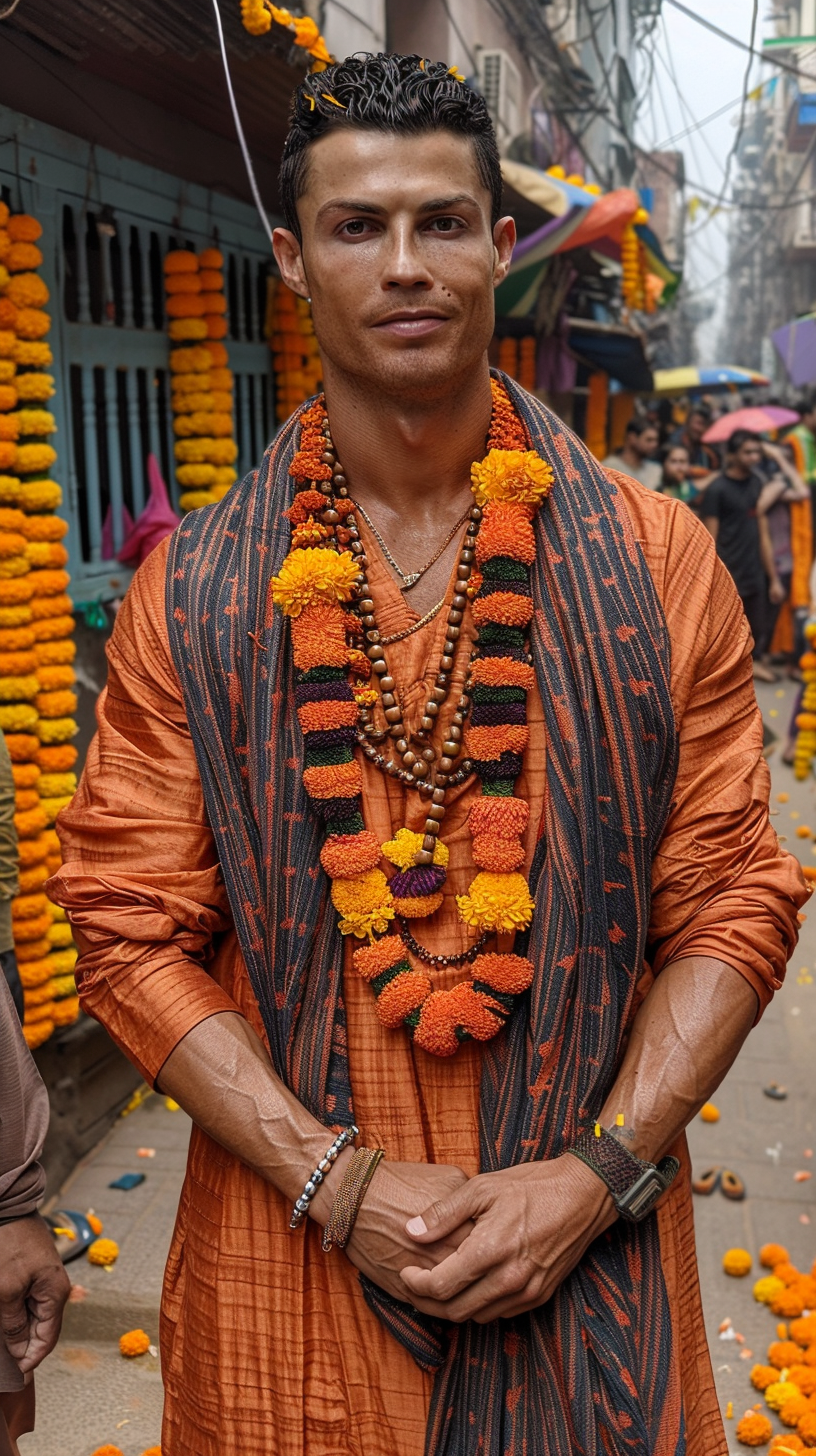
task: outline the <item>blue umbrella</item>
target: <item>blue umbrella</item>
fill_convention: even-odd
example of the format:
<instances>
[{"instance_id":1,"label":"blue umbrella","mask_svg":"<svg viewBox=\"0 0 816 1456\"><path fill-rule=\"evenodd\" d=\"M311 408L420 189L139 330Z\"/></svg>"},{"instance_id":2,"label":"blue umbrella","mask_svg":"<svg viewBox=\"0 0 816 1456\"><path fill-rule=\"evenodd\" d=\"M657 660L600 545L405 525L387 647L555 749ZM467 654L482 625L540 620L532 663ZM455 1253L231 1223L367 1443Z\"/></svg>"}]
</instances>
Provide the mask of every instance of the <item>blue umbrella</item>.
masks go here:
<instances>
[{"instance_id":1,"label":"blue umbrella","mask_svg":"<svg viewBox=\"0 0 816 1456\"><path fill-rule=\"evenodd\" d=\"M784 365L791 383L797 386L803 386L816 381L816 314L811 314L790 322L778 329L771 335L773 343Z\"/></svg>"}]
</instances>

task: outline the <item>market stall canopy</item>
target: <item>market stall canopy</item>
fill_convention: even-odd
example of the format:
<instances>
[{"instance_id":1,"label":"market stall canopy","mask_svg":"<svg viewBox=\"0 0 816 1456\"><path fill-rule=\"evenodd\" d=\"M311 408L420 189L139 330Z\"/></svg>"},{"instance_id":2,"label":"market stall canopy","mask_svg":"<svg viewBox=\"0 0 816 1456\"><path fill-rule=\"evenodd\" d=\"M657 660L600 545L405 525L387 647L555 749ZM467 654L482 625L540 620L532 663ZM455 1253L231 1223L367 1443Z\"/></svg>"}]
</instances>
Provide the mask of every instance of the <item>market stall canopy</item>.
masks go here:
<instances>
[{"instance_id":1,"label":"market stall canopy","mask_svg":"<svg viewBox=\"0 0 816 1456\"><path fill-rule=\"evenodd\" d=\"M700 369L690 366L654 371L654 394L716 393L724 390L770 385L770 378L758 372L731 365Z\"/></svg>"},{"instance_id":2,"label":"market stall canopy","mask_svg":"<svg viewBox=\"0 0 816 1456\"><path fill-rule=\"evenodd\" d=\"M800 417L796 411L777 406L765 406L763 407L748 407L724 414L706 432L703 437L704 443L721 443L727 441L735 431L743 429L760 434L770 432L786 426L796 424Z\"/></svg>"},{"instance_id":3,"label":"market stall canopy","mask_svg":"<svg viewBox=\"0 0 816 1456\"><path fill-rule=\"evenodd\" d=\"M634 392L651 393L653 386L653 376L645 354L642 336L621 325L599 323L593 320L572 318L569 322L568 345L574 356L594 370L604 372L626 389Z\"/></svg>"},{"instance_id":4,"label":"market stall canopy","mask_svg":"<svg viewBox=\"0 0 816 1456\"><path fill-rule=\"evenodd\" d=\"M584 214L578 226L571 235L556 251L561 251L566 247L575 248L595 244L606 237L619 248L625 226L632 221L640 206L639 198L635 192L627 188L622 188L591 199L592 205Z\"/></svg>"},{"instance_id":5,"label":"market stall canopy","mask_svg":"<svg viewBox=\"0 0 816 1456\"><path fill-rule=\"evenodd\" d=\"M780 357L792 384L800 387L816 382L816 314L809 314L785 324L771 335L772 341Z\"/></svg>"}]
</instances>

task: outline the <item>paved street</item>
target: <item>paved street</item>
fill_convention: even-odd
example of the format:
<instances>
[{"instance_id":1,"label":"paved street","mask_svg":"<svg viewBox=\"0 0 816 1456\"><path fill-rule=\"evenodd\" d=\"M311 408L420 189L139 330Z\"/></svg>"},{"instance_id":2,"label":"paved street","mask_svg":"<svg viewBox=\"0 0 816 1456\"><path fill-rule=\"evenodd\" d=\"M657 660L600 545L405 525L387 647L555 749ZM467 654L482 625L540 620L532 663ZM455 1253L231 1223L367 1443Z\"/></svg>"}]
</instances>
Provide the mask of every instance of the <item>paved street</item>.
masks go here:
<instances>
[{"instance_id":1,"label":"paved street","mask_svg":"<svg viewBox=\"0 0 816 1456\"><path fill-rule=\"evenodd\" d=\"M168 1112L163 1099L154 1095L116 1125L108 1137L66 1184L58 1206L96 1211L122 1251L112 1273L90 1266L84 1258L69 1266L72 1279L88 1291L84 1301L68 1305L62 1342L38 1377L39 1420L37 1434L20 1442L24 1456L86 1456L108 1441L133 1456L159 1441L162 1397L158 1360L149 1354L132 1361L120 1357L117 1338L128 1329L143 1328L156 1342L161 1278L183 1174L190 1123L182 1112ZM733 1432L736 1419L758 1398L747 1378L754 1359L764 1361L766 1347L775 1336L776 1320L751 1297L754 1275L742 1281L726 1277L720 1268L723 1251L737 1244L755 1255L761 1243L772 1240L785 1244L796 1264L809 1268L816 1256L815 1181L795 1182L793 1173L815 1166L804 1152L816 1146L813 1040L816 1029L816 908L806 922L786 983L715 1098L722 1119L711 1126L696 1121L689 1136L697 1171L719 1164L733 1168L746 1182L749 1196L744 1203L729 1203L718 1193L696 1201L698 1250L708 1331L722 1404L733 1401L735 1420L728 1424L732 1451L739 1450ZM799 824L816 829L816 783L797 785L777 754L771 759L776 829L803 861L816 863L816 842L795 837ZM765 721L781 736L793 705L794 685L787 683L759 690ZM108 1182L127 1171L146 1172L146 1181L130 1193L109 1189ZM768 1100L761 1088L772 1081L786 1084L790 1095L784 1103ZM728 1318L745 1343L719 1339L718 1325ZM139 1158L138 1148L155 1148L155 1158ZM788 803L777 803L779 793L790 794Z\"/></svg>"}]
</instances>

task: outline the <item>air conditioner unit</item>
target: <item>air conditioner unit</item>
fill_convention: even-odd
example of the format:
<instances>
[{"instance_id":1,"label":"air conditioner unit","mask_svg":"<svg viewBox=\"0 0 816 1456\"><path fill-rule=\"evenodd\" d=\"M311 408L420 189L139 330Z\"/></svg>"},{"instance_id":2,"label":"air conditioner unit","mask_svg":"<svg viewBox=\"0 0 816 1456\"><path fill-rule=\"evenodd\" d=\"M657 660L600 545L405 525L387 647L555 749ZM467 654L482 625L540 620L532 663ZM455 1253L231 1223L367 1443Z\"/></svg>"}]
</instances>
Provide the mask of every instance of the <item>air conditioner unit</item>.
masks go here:
<instances>
[{"instance_id":1,"label":"air conditioner unit","mask_svg":"<svg viewBox=\"0 0 816 1456\"><path fill-rule=\"evenodd\" d=\"M521 79L519 71L512 59L503 49L482 50L479 57L479 72L480 86L488 109L493 120L500 146L507 146L520 132L520 113Z\"/></svg>"}]
</instances>

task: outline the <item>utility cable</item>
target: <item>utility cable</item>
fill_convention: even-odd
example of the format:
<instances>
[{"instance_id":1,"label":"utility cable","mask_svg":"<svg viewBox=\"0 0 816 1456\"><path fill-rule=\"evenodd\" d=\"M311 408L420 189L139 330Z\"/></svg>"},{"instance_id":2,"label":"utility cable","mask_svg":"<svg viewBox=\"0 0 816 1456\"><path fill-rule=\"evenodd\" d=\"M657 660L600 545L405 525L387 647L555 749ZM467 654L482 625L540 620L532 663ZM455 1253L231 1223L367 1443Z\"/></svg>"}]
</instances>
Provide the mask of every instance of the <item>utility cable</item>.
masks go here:
<instances>
[{"instance_id":1,"label":"utility cable","mask_svg":"<svg viewBox=\"0 0 816 1456\"><path fill-rule=\"evenodd\" d=\"M273 231L261 197L239 113L232 83L218 0L213 0L220 50L228 94L239 143L255 205L271 246L273 245Z\"/></svg>"},{"instance_id":2,"label":"utility cable","mask_svg":"<svg viewBox=\"0 0 816 1456\"><path fill-rule=\"evenodd\" d=\"M812 87L813 78L810 74L790 63L777 58L775 54L756 49L751 45L730 34L684 4L679 0L666 0L666 2L709 31L737 48L750 53L755 57L790 74L808 81Z\"/></svg>"}]
</instances>

